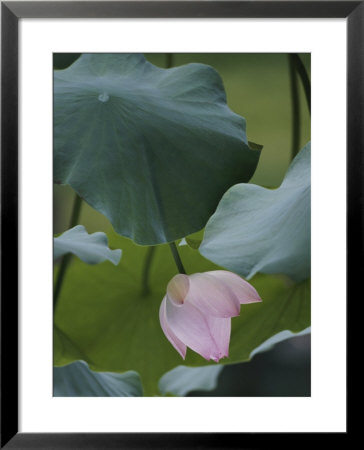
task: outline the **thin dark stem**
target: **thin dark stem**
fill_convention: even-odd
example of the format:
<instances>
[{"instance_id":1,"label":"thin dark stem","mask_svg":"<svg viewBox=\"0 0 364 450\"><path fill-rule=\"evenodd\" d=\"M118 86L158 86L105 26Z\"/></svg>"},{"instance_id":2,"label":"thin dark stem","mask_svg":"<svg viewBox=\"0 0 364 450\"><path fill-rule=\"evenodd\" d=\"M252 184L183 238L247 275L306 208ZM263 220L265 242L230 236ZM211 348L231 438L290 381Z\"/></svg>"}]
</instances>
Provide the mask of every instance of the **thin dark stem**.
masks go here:
<instances>
[{"instance_id":1,"label":"thin dark stem","mask_svg":"<svg viewBox=\"0 0 364 450\"><path fill-rule=\"evenodd\" d=\"M295 64L295 68L301 80L305 94L306 99L309 112L310 116L311 114L311 86L309 77L305 67L301 59L298 54L294 53L295 54L291 54L293 63Z\"/></svg>"},{"instance_id":2,"label":"thin dark stem","mask_svg":"<svg viewBox=\"0 0 364 450\"><path fill-rule=\"evenodd\" d=\"M294 55L289 53L289 64L290 80L291 94L292 116L292 132L291 155L291 159L292 161L299 151L300 139L300 100L298 88L298 82L295 62L294 61Z\"/></svg>"},{"instance_id":3,"label":"thin dark stem","mask_svg":"<svg viewBox=\"0 0 364 450\"><path fill-rule=\"evenodd\" d=\"M54 291L53 301L54 313L56 308L56 307L61 290L64 278L68 267L71 260L72 256L71 254L67 254L62 257L60 264L58 275L55 286ZM80 215L82 203L82 199L76 194L75 195L72 211L69 228L73 228L78 222Z\"/></svg>"},{"instance_id":4,"label":"thin dark stem","mask_svg":"<svg viewBox=\"0 0 364 450\"><path fill-rule=\"evenodd\" d=\"M176 265L180 274L186 274L186 272L183 265L180 257L175 243L174 242L170 242L169 245L171 249Z\"/></svg>"},{"instance_id":5,"label":"thin dark stem","mask_svg":"<svg viewBox=\"0 0 364 450\"><path fill-rule=\"evenodd\" d=\"M67 269L71 259L71 254L67 254L63 256L61 260L56 283L54 291L53 303L54 309L54 313L56 308L56 307L61 290L61 289L65 275Z\"/></svg>"},{"instance_id":6,"label":"thin dark stem","mask_svg":"<svg viewBox=\"0 0 364 450\"><path fill-rule=\"evenodd\" d=\"M70 221L70 225L69 228L72 228L77 225L77 224L79 220L82 204L82 199L76 193L75 195L74 202L73 206L72 213Z\"/></svg>"},{"instance_id":7,"label":"thin dark stem","mask_svg":"<svg viewBox=\"0 0 364 450\"><path fill-rule=\"evenodd\" d=\"M167 69L173 67L174 63L173 59L174 54L172 53L166 53L166 67Z\"/></svg>"},{"instance_id":8,"label":"thin dark stem","mask_svg":"<svg viewBox=\"0 0 364 450\"><path fill-rule=\"evenodd\" d=\"M146 256L144 262L143 270L142 275L142 295L146 296L150 293L149 278L150 270L156 248L155 246L150 246L147 250Z\"/></svg>"}]
</instances>

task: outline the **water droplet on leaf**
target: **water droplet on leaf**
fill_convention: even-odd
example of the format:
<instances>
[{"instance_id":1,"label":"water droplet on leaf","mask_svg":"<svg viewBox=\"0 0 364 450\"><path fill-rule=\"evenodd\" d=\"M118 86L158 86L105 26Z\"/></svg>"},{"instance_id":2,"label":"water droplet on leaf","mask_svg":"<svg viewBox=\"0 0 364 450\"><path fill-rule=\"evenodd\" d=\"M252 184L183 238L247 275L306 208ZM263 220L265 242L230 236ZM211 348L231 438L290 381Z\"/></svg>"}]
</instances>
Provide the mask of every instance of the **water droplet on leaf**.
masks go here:
<instances>
[{"instance_id":1,"label":"water droplet on leaf","mask_svg":"<svg viewBox=\"0 0 364 450\"><path fill-rule=\"evenodd\" d=\"M98 100L102 102L107 102L109 99L109 95L105 92L104 92L98 96Z\"/></svg>"}]
</instances>

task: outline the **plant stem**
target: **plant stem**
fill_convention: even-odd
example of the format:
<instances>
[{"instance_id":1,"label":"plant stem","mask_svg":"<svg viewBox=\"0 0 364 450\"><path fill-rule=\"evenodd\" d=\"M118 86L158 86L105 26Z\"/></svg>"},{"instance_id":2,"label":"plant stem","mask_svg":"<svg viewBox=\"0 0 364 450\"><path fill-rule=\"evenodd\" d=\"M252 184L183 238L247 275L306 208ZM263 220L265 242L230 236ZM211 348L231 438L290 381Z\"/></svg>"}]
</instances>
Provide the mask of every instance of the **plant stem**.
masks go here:
<instances>
[{"instance_id":1,"label":"plant stem","mask_svg":"<svg viewBox=\"0 0 364 450\"><path fill-rule=\"evenodd\" d=\"M173 58L174 54L172 53L166 53L166 67L167 69L173 67Z\"/></svg>"},{"instance_id":2,"label":"plant stem","mask_svg":"<svg viewBox=\"0 0 364 450\"><path fill-rule=\"evenodd\" d=\"M291 154L291 160L293 160L299 150L300 138L300 101L298 87L298 82L295 62L294 59L295 54L289 54L289 64L290 80L291 94L292 116L292 131Z\"/></svg>"},{"instance_id":3,"label":"plant stem","mask_svg":"<svg viewBox=\"0 0 364 450\"><path fill-rule=\"evenodd\" d=\"M311 86L309 78L305 67L301 59L298 54L294 53L295 54L291 54L293 63L294 63L295 67L296 70L301 80L305 94L306 99L309 112L310 116L311 114Z\"/></svg>"},{"instance_id":4,"label":"plant stem","mask_svg":"<svg viewBox=\"0 0 364 450\"><path fill-rule=\"evenodd\" d=\"M70 221L70 225L69 228L72 228L77 225L80 215L82 205L82 201L81 196L80 198L76 192L75 195L73 206L72 213Z\"/></svg>"},{"instance_id":5,"label":"plant stem","mask_svg":"<svg viewBox=\"0 0 364 450\"><path fill-rule=\"evenodd\" d=\"M56 307L61 289L66 271L68 267L69 263L71 259L71 254L68 253L62 257L58 273L58 276L54 290L54 294L53 301L54 313L56 308Z\"/></svg>"},{"instance_id":6,"label":"plant stem","mask_svg":"<svg viewBox=\"0 0 364 450\"><path fill-rule=\"evenodd\" d=\"M150 292L149 282L149 278L150 270L153 258L155 254L156 246L152 246L147 249L147 251L144 263L142 275L142 295L145 296L149 294Z\"/></svg>"},{"instance_id":7,"label":"plant stem","mask_svg":"<svg viewBox=\"0 0 364 450\"><path fill-rule=\"evenodd\" d=\"M53 311L55 312L56 307L65 275L69 264L71 260L72 256L71 254L67 254L62 257L58 274L58 276L54 290L53 303ZM72 211L69 228L73 228L78 222L81 210L82 203L82 199L76 193L75 196Z\"/></svg>"},{"instance_id":8,"label":"plant stem","mask_svg":"<svg viewBox=\"0 0 364 450\"><path fill-rule=\"evenodd\" d=\"M186 272L183 265L181 260L175 243L174 242L170 242L169 245L171 249L176 265L180 274L186 274Z\"/></svg>"}]
</instances>

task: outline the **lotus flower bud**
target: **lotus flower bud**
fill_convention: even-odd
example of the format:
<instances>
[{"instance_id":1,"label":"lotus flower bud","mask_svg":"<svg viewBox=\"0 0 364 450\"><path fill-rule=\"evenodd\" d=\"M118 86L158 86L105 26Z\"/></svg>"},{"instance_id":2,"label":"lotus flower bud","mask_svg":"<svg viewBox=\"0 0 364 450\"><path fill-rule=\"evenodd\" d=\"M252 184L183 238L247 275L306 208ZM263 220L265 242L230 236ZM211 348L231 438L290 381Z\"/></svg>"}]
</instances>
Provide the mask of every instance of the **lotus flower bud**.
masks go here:
<instances>
[{"instance_id":1,"label":"lotus flower bud","mask_svg":"<svg viewBox=\"0 0 364 450\"><path fill-rule=\"evenodd\" d=\"M160 310L160 321L162 329L168 340L185 360L187 346L207 360L213 360L217 362L222 358L228 356L231 327L231 317L240 315L240 305L262 301L252 285L234 273L221 270L202 273L197 273L188 276L181 274L175 275L167 285L167 295L163 298Z\"/></svg>"}]
</instances>

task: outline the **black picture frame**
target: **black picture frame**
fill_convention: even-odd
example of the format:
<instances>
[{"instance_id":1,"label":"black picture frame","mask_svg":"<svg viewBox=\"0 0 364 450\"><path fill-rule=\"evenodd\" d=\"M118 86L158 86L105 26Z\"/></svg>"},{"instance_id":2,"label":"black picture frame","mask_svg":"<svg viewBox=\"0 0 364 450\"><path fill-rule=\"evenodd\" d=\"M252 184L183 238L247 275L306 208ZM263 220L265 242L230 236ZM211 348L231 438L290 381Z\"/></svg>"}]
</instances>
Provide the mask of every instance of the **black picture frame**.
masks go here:
<instances>
[{"instance_id":1,"label":"black picture frame","mask_svg":"<svg viewBox=\"0 0 364 450\"><path fill-rule=\"evenodd\" d=\"M347 298L357 296L357 286L363 272L362 252L363 246L363 190L364 95L364 1L246 1L135 1L113 2L102 1L88 2L6 1L1 3L1 91L1 255L1 448L18 449L68 449L183 448L257 448L266 445L279 435L282 444L298 441L298 434L214 433L56 433L18 433L18 231L18 26L19 18L29 18L222 18L346 18L347 22L347 240ZM299 437L300 445L308 443L311 438L307 432ZM337 443L349 436L347 432L336 434ZM316 433L315 445L319 437Z\"/></svg>"}]
</instances>

